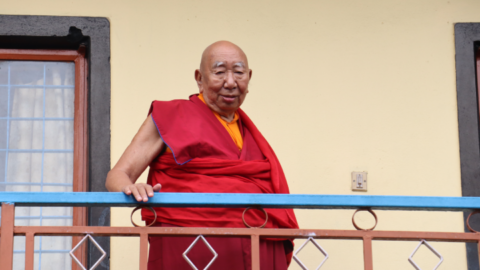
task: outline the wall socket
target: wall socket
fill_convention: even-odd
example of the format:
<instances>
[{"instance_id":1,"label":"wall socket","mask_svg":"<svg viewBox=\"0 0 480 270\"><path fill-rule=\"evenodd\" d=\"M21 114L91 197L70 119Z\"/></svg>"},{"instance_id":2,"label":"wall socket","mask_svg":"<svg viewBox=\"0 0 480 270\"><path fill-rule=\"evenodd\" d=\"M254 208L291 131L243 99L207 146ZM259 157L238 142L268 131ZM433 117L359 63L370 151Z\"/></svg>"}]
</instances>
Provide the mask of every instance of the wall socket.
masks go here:
<instances>
[{"instance_id":1,"label":"wall socket","mask_svg":"<svg viewBox=\"0 0 480 270\"><path fill-rule=\"evenodd\" d=\"M351 175L352 190L355 191L367 191L367 172L363 171L365 172L352 172Z\"/></svg>"}]
</instances>

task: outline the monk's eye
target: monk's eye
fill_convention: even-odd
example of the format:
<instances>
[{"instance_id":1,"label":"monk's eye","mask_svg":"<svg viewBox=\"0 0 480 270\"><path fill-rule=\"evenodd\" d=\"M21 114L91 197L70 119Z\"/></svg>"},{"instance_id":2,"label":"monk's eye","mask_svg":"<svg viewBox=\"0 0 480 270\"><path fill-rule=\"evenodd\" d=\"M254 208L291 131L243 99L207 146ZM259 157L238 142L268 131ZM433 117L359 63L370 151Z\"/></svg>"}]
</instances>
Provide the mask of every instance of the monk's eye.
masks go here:
<instances>
[{"instance_id":1,"label":"monk's eye","mask_svg":"<svg viewBox=\"0 0 480 270\"><path fill-rule=\"evenodd\" d=\"M226 72L220 71L219 71L215 73L217 75L221 75L225 73Z\"/></svg>"}]
</instances>

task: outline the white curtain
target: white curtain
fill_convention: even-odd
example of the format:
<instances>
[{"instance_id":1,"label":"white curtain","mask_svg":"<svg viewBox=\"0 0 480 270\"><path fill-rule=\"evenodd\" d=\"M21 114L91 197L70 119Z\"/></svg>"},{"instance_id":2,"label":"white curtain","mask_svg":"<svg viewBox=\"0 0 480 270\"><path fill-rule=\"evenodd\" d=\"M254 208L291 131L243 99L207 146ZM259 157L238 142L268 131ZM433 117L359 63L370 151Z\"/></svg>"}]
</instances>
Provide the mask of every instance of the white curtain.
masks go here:
<instances>
[{"instance_id":1,"label":"white curtain","mask_svg":"<svg viewBox=\"0 0 480 270\"><path fill-rule=\"evenodd\" d=\"M0 147L2 155L0 168L0 179L4 179L0 186L0 191L31 192L61 192L72 191L73 175L73 130L74 96L74 63L49 62L3 61L0 64L0 138ZM71 269L71 261L68 252L71 248L71 237L44 237L35 237L35 269ZM15 225L20 226L72 226L72 207L16 207L16 216ZM24 269L24 261L25 237L15 237L14 250L14 269Z\"/></svg>"}]
</instances>

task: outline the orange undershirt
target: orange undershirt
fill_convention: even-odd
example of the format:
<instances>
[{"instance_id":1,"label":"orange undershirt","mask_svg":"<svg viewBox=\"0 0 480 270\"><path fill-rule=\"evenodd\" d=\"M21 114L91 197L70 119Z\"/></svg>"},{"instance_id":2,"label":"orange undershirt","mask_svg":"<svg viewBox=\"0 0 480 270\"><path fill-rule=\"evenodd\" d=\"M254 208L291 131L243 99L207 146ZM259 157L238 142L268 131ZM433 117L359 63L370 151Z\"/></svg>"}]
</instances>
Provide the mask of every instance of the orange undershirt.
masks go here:
<instances>
[{"instance_id":1,"label":"orange undershirt","mask_svg":"<svg viewBox=\"0 0 480 270\"><path fill-rule=\"evenodd\" d=\"M212 110L212 111L216 117L229 134L240 151L242 150L243 146L243 140L239 127L238 123L239 115L236 111L234 117L234 119L230 122L228 122L221 117L218 113ZM198 97L202 102L206 104L202 93L201 92L198 96ZM171 153L172 153L169 147L167 147L166 152Z\"/></svg>"}]
</instances>

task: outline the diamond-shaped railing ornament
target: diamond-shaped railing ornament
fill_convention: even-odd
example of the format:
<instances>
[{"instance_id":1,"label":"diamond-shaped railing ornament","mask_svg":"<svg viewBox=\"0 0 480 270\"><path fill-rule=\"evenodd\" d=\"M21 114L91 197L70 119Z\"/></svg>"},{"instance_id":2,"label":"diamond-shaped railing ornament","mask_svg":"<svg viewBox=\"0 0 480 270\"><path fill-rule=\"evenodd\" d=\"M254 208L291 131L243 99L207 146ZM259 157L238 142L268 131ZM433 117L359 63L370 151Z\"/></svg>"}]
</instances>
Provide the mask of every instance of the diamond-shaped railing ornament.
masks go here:
<instances>
[{"instance_id":1,"label":"diamond-shaped railing ornament","mask_svg":"<svg viewBox=\"0 0 480 270\"><path fill-rule=\"evenodd\" d=\"M434 253L440 260L437 265L432 269L435 270L440 266L440 265L443 261L443 256L430 245L427 241L423 239L418 245L409 257L408 260L415 268L417 270L421 270L421 268L413 261L413 257L422 244L424 245Z\"/></svg>"},{"instance_id":2,"label":"diamond-shaped railing ornament","mask_svg":"<svg viewBox=\"0 0 480 270\"><path fill-rule=\"evenodd\" d=\"M329 256L327 252L315 241L313 237L309 237L299 249L294 253L293 258L297 263L303 270L308 270L308 269L300 260L297 256L298 253L307 245L310 240L314 245L325 257L320 264L316 269L317 270L321 268L328 258Z\"/></svg>"},{"instance_id":3,"label":"diamond-shaped railing ornament","mask_svg":"<svg viewBox=\"0 0 480 270\"><path fill-rule=\"evenodd\" d=\"M207 266L202 270L207 270L212 264L216 259L218 256L218 255L215 251L210 245L205 238L201 235L199 235L192 243L183 254L183 256L184 258L194 270L198 270L198 269L188 257L187 255L188 253L193 247L197 242L200 238L201 239L212 253L214 256Z\"/></svg>"},{"instance_id":4,"label":"diamond-shaped railing ornament","mask_svg":"<svg viewBox=\"0 0 480 270\"><path fill-rule=\"evenodd\" d=\"M106 256L106 253L101 247L94 239L90 234L87 234L69 253L70 255L75 261L83 270L87 270L82 264L75 256L74 253L83 243L84 242L88 239L99 249L102 254L102 255L97 261L89 270L94 270L101 262Z\"/></svg>"}]
</instances>

